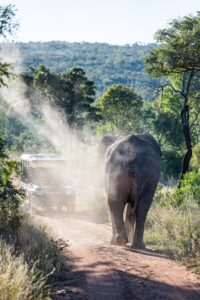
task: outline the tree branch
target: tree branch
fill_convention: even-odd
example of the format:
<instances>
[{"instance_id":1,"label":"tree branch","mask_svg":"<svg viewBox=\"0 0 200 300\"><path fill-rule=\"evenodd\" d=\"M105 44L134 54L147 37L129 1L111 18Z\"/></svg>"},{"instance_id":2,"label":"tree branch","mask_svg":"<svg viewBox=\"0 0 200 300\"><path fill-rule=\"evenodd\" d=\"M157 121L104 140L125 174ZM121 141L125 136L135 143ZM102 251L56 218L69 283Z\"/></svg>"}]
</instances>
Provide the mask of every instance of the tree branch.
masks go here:
<instances>
[{"instance_id":1,"label":"tree branch","mask_svg":"<svg viewBox=\"0 0 200 300\"><path fill-rule=\"evenodd\" d=\"M175 88L171 83L167 83L157 88L158 90L161 89L163 90L166 86L170 86L168 87L172 88L173 91L177 93L181 93L183 91L175 89Z\"/></svg>"}]
</instances>

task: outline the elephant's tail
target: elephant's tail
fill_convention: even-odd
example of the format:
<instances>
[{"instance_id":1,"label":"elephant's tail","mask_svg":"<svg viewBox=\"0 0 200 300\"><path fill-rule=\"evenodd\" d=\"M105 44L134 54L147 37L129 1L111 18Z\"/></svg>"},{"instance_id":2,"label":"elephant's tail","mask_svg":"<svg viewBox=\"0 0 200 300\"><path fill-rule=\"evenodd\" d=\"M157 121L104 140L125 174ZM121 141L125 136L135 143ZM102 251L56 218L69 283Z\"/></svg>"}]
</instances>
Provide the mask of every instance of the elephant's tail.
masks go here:
<instances>
[{"instance_id":1,"label":"elephant's tail","mask_svg":"<svg viewBox=\"0 0 200 300\"><path fill-rule=\"evenodd\" d=\"M136 217L135 211L130 202L129 201L126 205L125 216L125 226L127 234L128 240L131 244L132 243L134 227L135 223Z\"/></svg>"},{"instance_id":2,"label":"elephant's tail","mask_svg":"<svg viewBox=\"0 0 200 300\"><path fill-rule=\"evenodd\" d=\"M136 210L138 203L138 185L136 181L134 179L134 186L132 186L130 195L129 200L130 201L126 204L125 217L125 225L129 242L132 243L133 235L134 228L136 219Z\"/></svg>"}]
</instances>

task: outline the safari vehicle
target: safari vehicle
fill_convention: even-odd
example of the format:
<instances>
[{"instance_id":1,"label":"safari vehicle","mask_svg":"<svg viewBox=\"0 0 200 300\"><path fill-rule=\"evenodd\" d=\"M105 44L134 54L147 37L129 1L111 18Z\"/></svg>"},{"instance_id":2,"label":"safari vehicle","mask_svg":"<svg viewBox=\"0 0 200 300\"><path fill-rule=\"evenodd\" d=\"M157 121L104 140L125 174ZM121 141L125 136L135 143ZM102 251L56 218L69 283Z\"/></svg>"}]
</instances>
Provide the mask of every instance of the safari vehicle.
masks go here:
<instances>
[{"instance_id":1,"label":"safari vehicle","mask_svg":"<svg viewBox=\"0 0 200 300\"><path fill-rule=\"evenodd\" d=\"M66 168L67 162L65 158L59 155L51 154L23 154L21 157L21 182L22 190L25 195L25 201L24 203L25 209L31 212L36 212L43 209L48 210L52 209L61 210L66 208L68 212L73 213L75 209L75 192L71 185L66 184L65 180L66 172Z\"/></svg>"}]
</instances>

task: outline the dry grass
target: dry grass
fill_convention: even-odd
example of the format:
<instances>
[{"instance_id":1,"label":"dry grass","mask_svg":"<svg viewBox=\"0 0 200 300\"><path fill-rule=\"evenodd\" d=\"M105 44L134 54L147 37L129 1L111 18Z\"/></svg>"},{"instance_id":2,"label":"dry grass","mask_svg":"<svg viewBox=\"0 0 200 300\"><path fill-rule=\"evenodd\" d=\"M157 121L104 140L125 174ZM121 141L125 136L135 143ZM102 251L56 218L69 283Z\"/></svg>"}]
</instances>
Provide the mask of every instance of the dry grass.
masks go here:
<instances>
[{"instance_id":1,"label":"dry grass","mask_svg":"<svg viewBox=\"0 0 200 300\"><path fill-rule=\"evenodd\" d=\"M160 207L157 203L151 208L146 224L145 239L148 245L154 249L168 254L178 260L189 266L196 272L200 274L200 209L197 207L183 206L178 208L168 207Z\"/></svg>"},{"instance_id":2,"label":"dry grass","mask_svg":"<svg viewBox=\"0 0 200 300\"><path fill-rule=\"evenodd\" d=\"M63 250L66 246L66 244L61 247L59 243L53 241L48 235L44 227L35 225L28 219L26 219L20 228L14 232L5 232L0 240L0 300L8 300L51 299L49 298L51 287L61 276L63 269L63 267L66 268L63 261Z\"/></svg>"},{"instance_id":3,"label":"dry grass","mask_svg":"<svg viewBox=\"0 0 200 300\"><path fill-rule=\"evenodd\" d=\"M28 264L24 259L22 255L18 256L14 255L14 249L10 246L6 244L3 240L0 240L0 299L5 300L31 299L48 299L48 295L45 295L44 290L46 290L46 278L38 274L37 268L33 266L31 268Z\"/></svg>"}]
</instances>

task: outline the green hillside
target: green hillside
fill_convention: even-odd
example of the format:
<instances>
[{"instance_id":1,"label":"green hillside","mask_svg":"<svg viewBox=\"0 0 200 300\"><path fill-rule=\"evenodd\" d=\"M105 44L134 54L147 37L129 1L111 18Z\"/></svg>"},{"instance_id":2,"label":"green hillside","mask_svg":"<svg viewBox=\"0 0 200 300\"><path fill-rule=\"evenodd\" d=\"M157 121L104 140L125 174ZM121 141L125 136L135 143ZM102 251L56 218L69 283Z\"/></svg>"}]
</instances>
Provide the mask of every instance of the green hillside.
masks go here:
<instances>
[{"instance_id":1,"label":"green hillside","mask_svg":"<svg viewBox=\"0 0 200 300\"><path fill-rule=\"evenodd\" d=\"M132 45L119 46L100 43L71 43L59 41L53 41L49 42L40 42L18 43L16 44L19 49L23 59L23 63L25 67L31 66L36 67L41 64L49 68L53 71L57 71L62 72L69 68L80 67L86 71L88 77L96 83L98 92L103 92L107 86L114 84L124 84L136 88L137 92L146 100L151 100L153 97L153 91L158 81L152 80L152 78L144 72L144 59L150 50L156 47L156 44L141 45L136 43Z\"/></svg>"}]
</instances>

